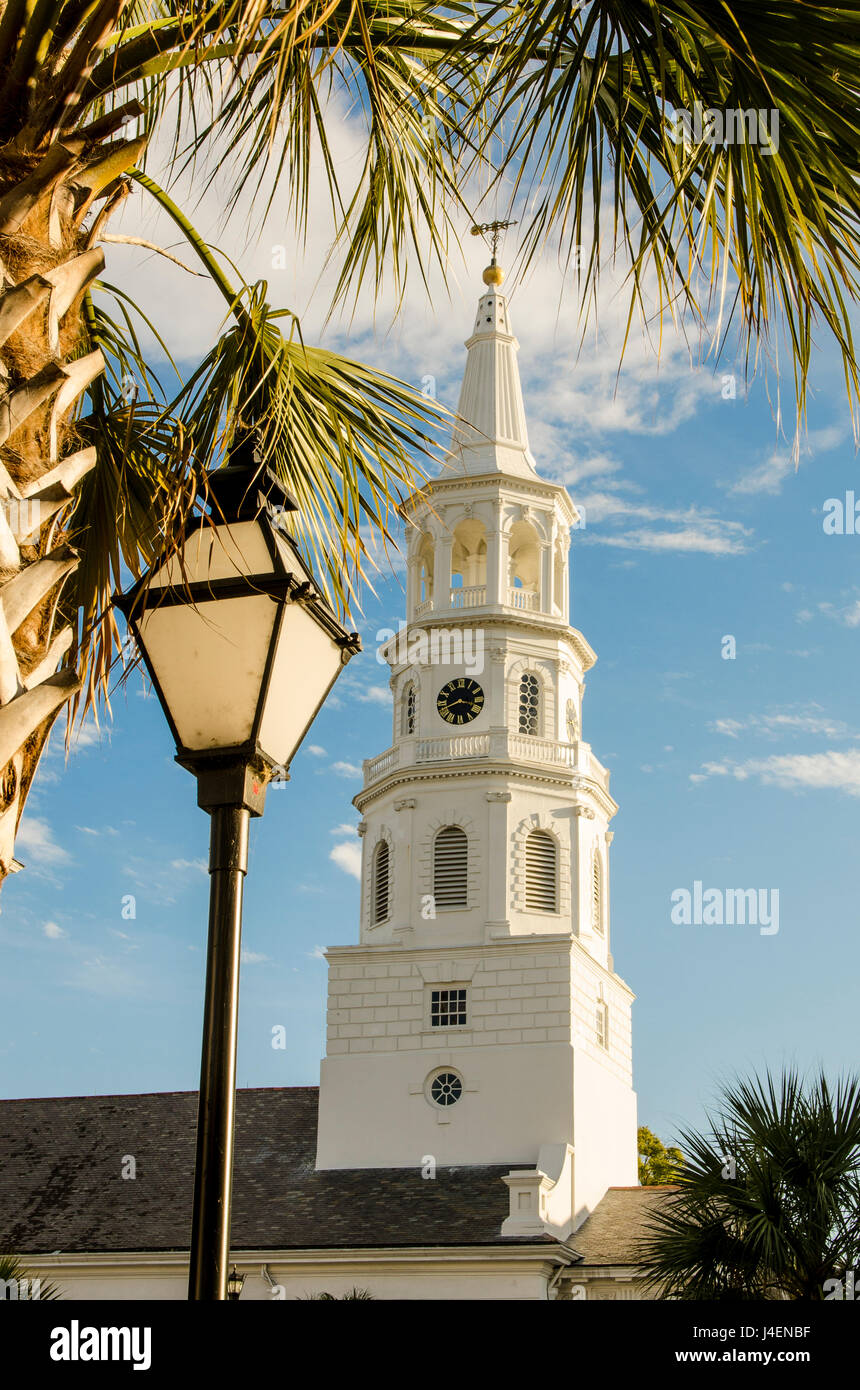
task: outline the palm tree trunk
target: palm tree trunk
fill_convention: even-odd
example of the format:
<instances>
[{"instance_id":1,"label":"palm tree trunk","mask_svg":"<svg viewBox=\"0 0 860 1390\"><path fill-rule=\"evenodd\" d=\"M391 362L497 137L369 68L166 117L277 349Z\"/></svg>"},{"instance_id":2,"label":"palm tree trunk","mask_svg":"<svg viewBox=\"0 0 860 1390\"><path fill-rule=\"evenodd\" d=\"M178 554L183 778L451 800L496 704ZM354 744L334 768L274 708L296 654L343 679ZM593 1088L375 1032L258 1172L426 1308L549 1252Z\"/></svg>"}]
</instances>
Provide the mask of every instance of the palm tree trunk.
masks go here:
<instances>
[{"instance_id":1,"label":"palm tree trunk","mask_svg":"<svg viewBox=\"0 0 860 1390\"><path fill-rule=\"evenodd\" d=\"M96 462L96 450L79 447L74 421L75 405L105 368L101 352L90 352L83 311L83 294L105 264L102 250L94 244L108 221L103 214L91 230L83 222L94 201L107 195L109 210L117 206L118 177L138 161L142 140L109 140L129 111L103 119L87 130L22 150L19 137L0 151L0 881L18 865L14 858L15 838L33 775L55 719L80 686L73 661L77 634L63 603L63 586L79 562L64 532L64 520L76 486Z\"/></svg>"}]
</instances>

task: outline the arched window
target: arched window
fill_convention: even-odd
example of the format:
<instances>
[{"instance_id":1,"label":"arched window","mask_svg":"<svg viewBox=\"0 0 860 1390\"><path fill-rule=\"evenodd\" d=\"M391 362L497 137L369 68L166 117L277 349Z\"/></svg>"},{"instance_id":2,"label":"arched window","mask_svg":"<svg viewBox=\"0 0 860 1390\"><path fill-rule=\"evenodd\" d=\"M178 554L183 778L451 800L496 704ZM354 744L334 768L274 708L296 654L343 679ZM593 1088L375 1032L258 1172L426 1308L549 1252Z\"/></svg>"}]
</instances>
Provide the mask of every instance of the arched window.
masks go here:
<instances>
[{"instance_id":1,"label":"arched window","mask_svg":"<svg viewBox=\"0 0 860 1390\"><path fill-rule=\"evenodd\" d=\"M519 692L519 702L518 725L520 734L537 735L539 731L540 709L540 684L537 676L527 671L521 678Z\"/></svg>"},{"instance_id":2,"label":"arched window","mask_svg":"<svg viewBox=\"0 0 860 1390\"><path fill-rule=\"evenodd\" d=\"M374 852L371 892L371 919L374 926L385 922L389 915L390 881L390 849L387 841L383 840L378 843Z\"/></svg>"},{"instance_id":3,"label":"arched window","mask_svg":"<svg viewBox=\"0 0 860 1390\"><path fill-rule=\"evenodd\" d=\"M403 708L402 731L404 735L410 735L415 733L416 729L417 705L417 692L414 684L410 683L406 688L403 701Z\"/></svg>"},{"instance_id":4,"label":"arched window","mask_svg":"<svg viewBox=\"0 0 860 1390\"><path fill-rule=\"evenodd\" d=\"M598 1045L604 1049L609 1051L609 1005L600 997L596 1005L596 1036Z\"/></svg>"},{"instance_id":5,"label":"arched window","mask_svg":"<svg viewBox=\"0 0 860 1390\"><path fill-rule=\"evenodd\" d=\"M467 907L468 839L462 828L458 826L447 826L438 832L434 845L434 882L433 895L436 909Z\"/></svg>"},{"instance_id":6,"label":"arched window","mask_svg":"<svg viewBox=\"0 0 860 1390\"><path fill-rule=\"evenodd\" d=\"M525 851L525 892L526 910L557 912L557 849L555 839L548 832L538 829L530 832L526 838Z\"/></svg>"},{"instance_id":7,"label":"arched window","mask_svg":"<svg viewBox=\"0 0 860 1390\"><path fill-rule=\"evenodd\" d=\"M599 852L595 849L593 857L592 880L592 930L603 935L603 897L602 866Z\"/></svg>"}]
</instances>

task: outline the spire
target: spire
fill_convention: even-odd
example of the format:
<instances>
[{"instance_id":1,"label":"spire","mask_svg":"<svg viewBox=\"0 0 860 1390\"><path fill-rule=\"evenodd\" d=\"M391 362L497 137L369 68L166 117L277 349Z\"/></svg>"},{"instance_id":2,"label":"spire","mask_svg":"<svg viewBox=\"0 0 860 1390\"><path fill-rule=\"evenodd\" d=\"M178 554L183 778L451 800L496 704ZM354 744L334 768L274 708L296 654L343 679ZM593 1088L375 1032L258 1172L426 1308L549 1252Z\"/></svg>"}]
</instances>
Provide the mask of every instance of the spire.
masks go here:
<instances>
[{"instance_id":1,"label":"spire","mask_svg":"<svg viewBox=\"0 0 860 1390\"><path fill-rule=\"evenodd\" d=\"M468 353L448 462L449 468L456 473L475 475L497 472L532 477L536 470L529 448L526 421L517 358L518 344L511 332L507 301L499 289L505 273L496 263L494 254L491 264L482 273L487 290L480 298L473 333L466 343Z\"/></svg>"}]
</instances>

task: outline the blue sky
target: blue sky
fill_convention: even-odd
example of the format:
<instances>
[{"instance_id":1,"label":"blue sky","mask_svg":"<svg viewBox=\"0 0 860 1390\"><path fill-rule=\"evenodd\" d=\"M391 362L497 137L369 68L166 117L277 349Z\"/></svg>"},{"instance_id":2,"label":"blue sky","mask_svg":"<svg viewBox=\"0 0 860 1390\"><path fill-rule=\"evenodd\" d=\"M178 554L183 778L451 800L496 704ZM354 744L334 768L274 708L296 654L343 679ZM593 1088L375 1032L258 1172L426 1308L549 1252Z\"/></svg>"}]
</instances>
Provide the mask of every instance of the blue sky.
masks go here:
<instances>
[{"instance_id":1,"label":"blue sky","mask_svg":"<svg viewBox=\"0 0 860 1390\"><path fill-rule=\"evenodd\" d=\"M723 395L732 360L706 365L670 330L658 363L648 342L635 338L617 391L614 376L624 316L616 282L604 282L599 326L576 355L575 313L550 259L510 292L533 448L541 473L566 482L587 520L573 538L573 621L599 653L587 683L583 734L611 771L617 814L611 865L612 942L616 968L635 991L634 1060L641 1119L668 1140L681 1125L699 1124L722 1079L790 1061L836 1073L856 1063L856 983L860 970L856 875L860 785L859 536L824 534L824 503L855 487L856 459L836 363L826 347L817 355L808 439L796 471L777 431L763 380ZM5 964L0 985L0 1091L7 1097L195 1088L198 1074L207 902L207 817L196 809L194 780L176 766L164 716L135 675L98 736L89 726L67 762L56 733L30 798L18 855L28 867L3 887L0 935ZM246 897L239 1061L240 1085L315 1084L324 1043L325 967L320 948L358 940L357 816L352 807L362 760L389 746L391 725L387 670L375 660L375 634L405 616L401 574L383 575L358 622L367 650L349 666L295 761L289 786L270 792L265 817L254 824ZM330 327L325 341L418 383L432 375L439 398L454 407L485 256L470 238L448 300L412 287L398 325L369 306ZM145 266L153 310L184 363L204 349L221 313L205 286L131 248L115 247L110 278L131 287ZM253 245L227 243L250 277L267 275L273 300L300 309L311 340L321 332L326 277L309 252L278 279L272 249L284 239L276 209ZM698 882L708 887L779 890L779 932L763 936L755 926L674 925L670 894ZM122 231L170 240L162 224L134 209L123 214ZM219 196L211 190L197 223L214 238ZM287 1030L287 1050L271 1049L272 1027ZM735 639L736 658L723 659L726 635Z\"/></svg>"}]
</instances>

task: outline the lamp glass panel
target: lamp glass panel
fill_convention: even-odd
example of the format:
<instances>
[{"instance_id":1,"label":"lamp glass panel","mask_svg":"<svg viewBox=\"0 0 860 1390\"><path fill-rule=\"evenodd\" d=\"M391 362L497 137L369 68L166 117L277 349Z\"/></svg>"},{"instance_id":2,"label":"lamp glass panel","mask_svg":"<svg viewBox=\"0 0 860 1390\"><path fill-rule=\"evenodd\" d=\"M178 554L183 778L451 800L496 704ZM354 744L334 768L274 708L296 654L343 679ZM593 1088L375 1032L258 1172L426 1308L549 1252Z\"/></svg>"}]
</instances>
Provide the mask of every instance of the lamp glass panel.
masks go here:
<instances>
[{"instance_id":1,"label":"lamp glass panel","mask_svg":"<svg viewBox=\"0 0 860 1390\"><path fill-rule=\"evenodd\" d=\"M181 565L179 556L172 557L155 572L150 587L181 586L185 583L234 578L247 575L271 576L274 568L261 525L256 520L214 526L206 524L189 534L185 542Z\"/></svg>"},{"instance_id":2,"label":"lamp glass panel","mask_svg":"<svg viewBox=\"0 0 860 1390\"><path fill-rule=\"evenodd\" d=\"M273 529L274 540L279 555L286 571L297 576L301 580L313 581L314 577L311 571L306 565L294 543L283 535L279 530Z\"/></svg>"},{"instance_id":3,"label":"lamp glass panel","mask_svg":"<svg viewBox=\"0 0 860 1390\"><path fill-rule=\"evenodd\" d=\"M180 744L190 750L218 749L245 742L251 736L277 609L275 602L262 594L190 605L174 604L146 610L138 624L139 639L148 656L177 731Z\"/></svg>"},{"instance_id":4,"label":"lamp glass panel","mask_svg":"<svg viewBox=\"0 0 860 1390\"><path fill-rule=\"evenodd\" d=\"M325 629L319 625L301 603L293 602L286 605L258 737L262 750L273 764L287 766L303 738L318 706L342 668L342 652Z\"/></svg>"}]
</instances>

